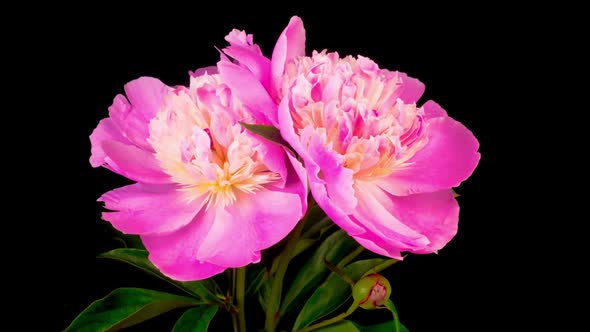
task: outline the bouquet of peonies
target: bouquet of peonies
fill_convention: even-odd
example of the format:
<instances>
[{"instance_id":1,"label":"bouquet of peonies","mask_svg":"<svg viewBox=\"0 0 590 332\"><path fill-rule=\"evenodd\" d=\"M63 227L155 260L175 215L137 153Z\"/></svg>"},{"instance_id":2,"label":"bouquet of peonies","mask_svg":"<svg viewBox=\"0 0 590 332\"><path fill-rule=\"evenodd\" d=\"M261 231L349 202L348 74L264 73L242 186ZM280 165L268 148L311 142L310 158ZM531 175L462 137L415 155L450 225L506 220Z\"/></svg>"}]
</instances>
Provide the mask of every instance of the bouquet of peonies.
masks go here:
<instances>
[{"instance_id":1,"label":"bouquet of peonies","mask_svg":"<svg viewBox=\"0 0 590 332\"><path fill-rule=\"evenodd\" d=\"M120 288L89 306L69 326L66 331L114 331L136 324L178 307L186 309L172 331L206 331L211 320L225 311L232 316L234 331L245 332L248 324L272 332L282 329L294 331L404 331L390 296L391 284L378 273L404 257L404 253L427 254L443 248L457 232L459 208L452 189L469 177L479 162L478 142L471 132L432 100L417 106L425 85L401 72L382 69L369 58L345 56L325 51L305 55L305 32L300 18L293 17L278 39L270 58L266 57L247 32L234 30L225 37L229 45L221 51L219 63L190 73L190 85L170 87L155 78L142 77L125 85L125 95L116 95L107 117L100 122L90 137L92 148L90 162L93 167L103 166L137 183L107 192L99 198L107 210L102 217L123 233L140 236L138 247L116 249L101 255L137 266L177 286L182 295L137 288ZM358 309L390 309L391 321L365 327L346 318ZM258 301L265 316L250 318L245 302ZM357 260L365 248L375 253ZM301 264L289 264L294 258Z\"/></svg>"}]
</instances>

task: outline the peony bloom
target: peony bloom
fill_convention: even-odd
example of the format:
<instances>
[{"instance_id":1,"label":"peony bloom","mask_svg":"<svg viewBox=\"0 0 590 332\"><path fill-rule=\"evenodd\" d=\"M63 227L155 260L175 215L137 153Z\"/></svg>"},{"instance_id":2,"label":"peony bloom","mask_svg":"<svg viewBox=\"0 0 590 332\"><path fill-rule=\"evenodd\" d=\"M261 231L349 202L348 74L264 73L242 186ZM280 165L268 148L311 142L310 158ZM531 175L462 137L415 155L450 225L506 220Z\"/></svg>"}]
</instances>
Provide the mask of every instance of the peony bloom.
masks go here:
<instances>
[{"instance_id":1,"label":"peony bloom","mask_svg":"<svg viewBox=\"0 0 590 332\"><path fill-rule=\"evenodd\" d=\"M189 87L168 87L157 79L144 77L128 83L125 87L127 97L118 94L109 110L109 118L103 119L90 137L92 145L91 165L95 167L103 166L138 183L107 192L100 199L111 212L103 212L103 218L124 233L139 234L149 254L149 258L165 275L178 280L191 280L208 278L230 267L239 267L260 261L260 251L277 243L291 231L306 210L306 188L289 161L283 148L246 131L238 122L257 123L236 99L228 86L221 81L218 74L209 75L205 72L201 74L192 74Z\"/></svg>"},{"instance_id":2,"label":"peony bloom","mask_svg":"<svg viewBox=\"0 0 590 332\"><path fill-rule=\"evenodd\" d=\"M315 52L310 57L304 54L305 33L301 19L294 17L279 38L271 59L264 58L250 36L234 30L227 39L231 45L223 51L239 62L235 65L224 59L218 65L221 75L244 104L267 111L259 116L278 127L283 137L303 159L313 197L331 219L365 247L379 254L400 259L403 252L422 253L436 252L448 243L457 232L459 208L451 190L471 175L479 160L478 141L468 129L453 119L435 102L429 101L420 107L416 104L425 89L421 82L402 73L379 68L377 64L365 57L340 57L337 53Z\"/></svg>"}]
</instances>

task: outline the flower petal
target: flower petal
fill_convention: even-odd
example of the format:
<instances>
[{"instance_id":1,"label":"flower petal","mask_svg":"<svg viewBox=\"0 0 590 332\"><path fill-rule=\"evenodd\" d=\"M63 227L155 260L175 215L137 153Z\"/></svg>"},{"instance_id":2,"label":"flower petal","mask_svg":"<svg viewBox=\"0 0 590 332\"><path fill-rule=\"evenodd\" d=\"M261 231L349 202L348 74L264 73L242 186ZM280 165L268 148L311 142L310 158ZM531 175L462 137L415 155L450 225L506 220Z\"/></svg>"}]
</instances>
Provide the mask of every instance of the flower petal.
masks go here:
<instances>
[{"instance_id":1,"label":"flower petal","mask_svg":"<svg viewBox=\"0 0 590 332\"><path fill-rule=\"evenodd\" d=\"M403 100L405 103L409 104L416 103L425 91L425 86L422 82L417 79L408 76L404 73L399 73L400 77L402 81L403 90L400 95L399 98Z\"/></svg>"},{"instance_id":2,"label":"flower petal","mask_svg":"<svg viewBox=\"0 0 590 332\"><path fill-rule=\"evenodd\" d=\"M149 259L162 273L176 280L183 281L206 279L225 270L226 267L198 260L197 255L198 250L204 238L207 234L213 223L215 216L214 210L201 209L201 210L188 225L172 233L165 235L141 235L142 241L149 253Z\"/></svg>"},{"instance_id":3,"label":"flower petal","mask_svg":"<svg viewBox=\"0 0 590 332\"><path fill-rule=\"evenodd\" d=\"M255 149L263 159L264 163L268 168L271 171L279 174L281 178L277 181L275 181L271 184L279 188L284 188L288 174L285 155L285 148L277 144L271 142L263 138L256 134L250 133L252 138L260 143L255 148Z\"/></svg>"},{"instance_id":4,"label":"flower petal","mask_svg":"<svg viewBox=\"0 0 590 332\"><path fill-rule=\"evenodd\" d=\"M458 227L459 210L459 206L451 190L437 191L439 192L417 194L401 197L390 195L393 205L393 214L405 224L424 235L430 240L430 244L425 248L411 251L415 253L428 253L435 252L443 247L456 235Z\"/></svg>"},{"instance_id":5,"label":"flower petal","mask_svg":"<svg viewBox=\"0 0 590 332\"><path fill-rule=\"evenodd\" d=\"M353 171L345 167L343 159L338 153L327 146L325 134L311 133L310 142L308 148L309 156L320 169L319 173L313 174L317 177L316 182L323 182L326 189L327 197L346 214L350 214L357 205L357 201L354 194L353 183Z\"/></svg>"},{"instance_id":6,"label":"flower petal","mask_svg":"<svg viewBox=\"0 0 590 332\"><path fill-rule=\"evenodd\" d=\"M293 122L289 108L289 98L284 98L279 106L278 113L279 127L282 136L304 160L306 169L298 171L302 176L306 173L309 180L309 186L312 194L315 200L318 204L331 219L350 234L360 234L366 231L350 219L346 213L344 213L340 207L334 204L328 194L325 181L319 177L321 171L320 167L309 154L308 150L304 148L299 137L295 132Z\"/></svg>"},{"instance_id":7,"label":"flower petal","mask_svg":"<svg viewBox=\"0 0 590 332\"><path fill-rule=\"evenodd\" d=\"M106 156L105 161L109 168L115 172L135 181L155 184L170 183L170 177L162 171L156 159L152 154L132 145L128 145L114 140L108 140L102 142L101 148Z\"/></svg>"},{"instance_id":8,"label":"flower petal","mask_svg":"<svg viewBox=\"0 0 590 332\"><path fill-rule=\"evenodd\" d=\"M211 262L230 267L238 267L260 261L260 251L274 245L285 237L295 226L302 216L301 200L298 194L278 191L262 190L253 195L245 195L239 198L235 204L224 209L217 209L214 223L209 231L199 249L197 256L199 260Z\"/></svg>"},{"instance_id":9,"label":"flower petal","mask_svg":"<svg viewBox=\"0 0 590 332\"><path fill-rule=\"evenodd\" d=\"M110 118L106 118L101 120L90 136L91 146L91 153L90 162L93 167L97 167L101 166L106 163L105 159L106 155L102 147L102 143L108 140L117 141L123 143L131 144L127 139L123 137L119 130Z\"/></svg>"},{"instance_id":10,"label":"flower petal","mask_svg":"<svg viewBox=\"0 0 590 332\"><path fill-rule=\"evenodd\" d=\"M305 168L301 162L292 154L290 152L286 152L288 159L291 162L287 164L288 172L288 177L285 186L285 191L297 193L300 196L301 200L302 216L308 208L308 185L307 172Z\"/></svg>"},{"instance_id":11,"label":"flower petal","mask_svg":"<svg viewBox=\"0 0 590 332\"><path fill-rule=\"evenodd\" d=\"M127 96L135 111L136 112L149 122L154 117L161 107L164 97L171 89L158 79L150 77L142 77L126 84L124 88Z\"/></svg>"},{"instance_id":12,"label":"flower petal","mask_svg":"<svg viewBox=\"0 0 590 332\"><path fill-rule=\"evenodd\" d=\"M223 52L238 61L241 65L246 67L264 87L268 92L270 79L271 61L262 54L258 45L253 43L253 35L247 35L245 32L234 29L224 39L230 43L230 46L223 49Z\"/></svg>"},{"instance_id":13,"label":"flower petal","mask_svg":"<svg viewBox=\"0 0 590 332\"><path fill-rule=\"evenodd\" d=\"M353 237L364 247L379 254L398 259L402 258L401 253L405 251L420 254L434 253L446 245L457 234L459 207L450 190L441 191L433 193L416 194L402 197L394 196L382 191L373 185L363 185L365 192L358 194L359 200L359 210L355 215L361 223L369 228L368 232ZM405 236L395 235L396 231L408 232L416 234L421 236L413 240Z\"/></svg>"},{"instance_id":14,"label":"flower petal","mask_svg":"<svg viewBox=\"0 0 590 332\"><path fill-rule=\"evenodd\" d=\"M477 151L479 147L479 142L465 126L449 117L436 117L426 121L426 128L429 142L409 160L407 167L396 170L387 178L380 179L379 186L394 195L403 196L415 193L432 192L451 188L457 186L471 175L479 161L480 155Z\"/></svg>"},{"instance_id":15,"label":"flower petal","mask_svg":"<svg viewBox=\"0 0 590 332\"><path fill-rule=\"evenodd\" d=\"M432 100L428 100L422 107L423 111L424 109L425 118L428 119L439 117L448 117L447 112L437 103Z\"/></svg>"},{"instance_id":16,"label":"flower petal","mask_svg":"<svg viewBox=\"0 0 590 332\"><path fill-rule=\"evenodd\" d=\"M157 79L149 77L142 77L125 84L125 91L129 99L129 101L122 95L116 96L111 107L109 107L109 115L125 137L138 146L147 151L153 151L152 147L147 141L149 134L148 124L153 118L162 104L164 95L170 91L170 88Z\"/></svg>"},{"instance_id":17,"label":"flower petal","mask_svg":"<svg viewBox=\"0 0 590 332\"><path fill-rule=\"evenodd\" d=\"M395 209L391 196L386 193L374 184L370 183L357 181L355 186L356 194L359 203L353 214L354 218L367 229L367 233L365 233L360 237L375 241L375 238L385 240L398 249L406 250L412 248L421 248L429 244L430 241L422 234L408 226L394 214Z\"/></svg>"},{"instance_id":18,"label":"flower petal","mask_svg":"<svg viewBox=\"0 0 590 332\"><path fill-rule=\"evenodd\" d=\"M176 185L154 185L138 183L110 191L102 195L98 200L105 203L105 208L116 212L103 212L103 218L111 223L116 229L129 234L156 234L172 232L188 224L202 207L204 198L190 202L183 198Z\"/></svg>"},{"instance_id":19,"label":"flower petal","mask_svg":"<svg viewBox=\"0 0 590 332\"><path fill-rule=\"evenodd\" d=\"M218 70L216 66L206 66L208 67L203 67L198 69L194 71L189 71L189 76L194 78L197 77L204 75L204 74L213 75L218 73Z\"/></svg>"},{"instance_id":20,"label":"flower petal","mask_svg":"<svg viewBox=\"0 0 590 332\"><path fill-rule=\"evenodd\" d=\"M283 31L279 37L273 51L271 64L272 80L272 89L271 94L276 98L276 90L279 84L280 79L284 72L286 63L296 57L305 55L305 31L302 20L296 16L292 16L288 25Z\"/></svg>"},{"instance_id":21,"label":"flower petal","mask_svg":"<svg viewBox=\"0 0 590 332\"><path fill-rule=\"evenodd\" d=\"M277 122L277 107L260 81L256 78L252 72L244 68L225 60L218 61L218 67L221 78L230 88L232 92L249 111L253 115L261 122L257 124L271 124L276 126Z\"/></svg>"}]
</instances>

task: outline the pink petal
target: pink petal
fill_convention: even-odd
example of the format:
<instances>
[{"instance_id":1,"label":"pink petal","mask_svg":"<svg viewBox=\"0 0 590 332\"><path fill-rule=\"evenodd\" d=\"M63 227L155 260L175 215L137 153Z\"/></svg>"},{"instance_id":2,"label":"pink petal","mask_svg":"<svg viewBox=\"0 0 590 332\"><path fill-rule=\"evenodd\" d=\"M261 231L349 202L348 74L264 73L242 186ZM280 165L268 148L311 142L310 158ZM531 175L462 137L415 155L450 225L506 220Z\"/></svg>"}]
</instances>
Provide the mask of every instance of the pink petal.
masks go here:
<instances>
[{"instance_id":1,"label":"pink petal","mask_svg":"<svg viewBox=\"0 0 590 332\"><path fill-rule=\"evenodd\" d=\"M263 124L272 124L276 126L277 122L277 116L276 112L277 107L264 87L250 71L242 67L236 65L228 61L222 60L218 62L218 67L221 78L230 88L232 92L249 111Z\"/></svg>"},{"instance_id":2,"label":"pink petal","mask_svg":"<svg viewBox=\"0 0 590 332\"><path fill-rule=\"evenodd\" d=\"M459 207L450 190L399 197L385 193L373 185L364 185L366 193L359 193L359 210L364 210L356 213L360 222L369 228L369 232L353 237L364 247L377 253L401 260L401 252L409 252L423 254L436 252L443 247L453 238L457 231ZM408 232L421 235L413 240L406 236L396 235L396 232Z\"/></svg>"},{"instance_id":3,"label":"pink petal","mask_svg":"<svg viewBox=\"0 0 590 332\"><path fill-rule=\"evenodd\" d=\"M135 146L129 145L113 140L102 141L101 147L105 155L105 161L109 168L115 172L135 181L155 184L170 183L170 177L161 170L157 161L153 155Z\"/></svg>"},{"instance_id":4,"label":"pink petal","mask_svg":"<svg viewBox=\"0 0 590 332\"><path fill-rule=\"evenodd\" d=\"M400 77L402 80L403 91L401 93L399 97L401 99L407 104L416 103L425 91L425 86L422 82L417 79L409 77L404 73L399 73Z\"/></svg>"},{"instance_id":5,"label":"pink petal","mask_svg":"<svg viewBox=\"0 0 590 332\"><path fill-rule=\"evenodd\" d=\"M188 225L172 233L165 235L142 235L141 238L143 243L150 254L149 259L162 273L176 280L183 281L206 279L225 270L227 268L219 265L197 260L197 252L204 238L207 234L213 223L215 216L214 210L201 209L201 210Z\"/></svg>"},{"instance_id":6,"label":"pink petal","mask_svg":"<svg viewBox=\"0 0 590 332\"><path fill-rule=\"evenodd\" d=\"M278 173L282 178L278 181L273 182L273 185L279 188L284 188L287 179L288 173L285 157L286 153L284 147L277 144L271 142L257 135L252 133L252 138L260 143L254 149L261 155L265 165L273 172Z\"/></svg>"},{"instance_id":7,"label":"pink petal","mask_svg":"<svg viewBox=\"0 0 590 332\"><path fill-rule=\"evenodd\" d=\"M301 201L297 194L265 190L252 195L244 196L233 205L226 208L217 210L215 220L199 249L197 256L198 259L230 267L238 267L260 261L260 251L274 245L282 239L291 231L302 216Z\"/></svg>"},{"instance_id":8,"label":"pink petal","mask_svg":"<svg viewBox=\"0 0 590 332\"><path fill-rule=\"evenodd\" d=\"M428 119L439 117L448 117L447 112L437 103L432 100L428 100L422 107L422 110L423 108L425 114L425 118Z\"/></svg>"},{"instance_id":9,"label":"pink petal","mask_svg":"<svg viewBox=\"0 0 590 332\"><path fill-rule=\"evenodd\" d=\"M110 140L119 142L124 143L131 144L128 140L124 138L118 129L110 118L106 118L101 120L90 136L91 146L91 153L90 162L93 167L97 167L101 166L106 163L105 159L106 155L102 148L102 143L105 141Z\"/></svg>"},{"instance_id":10,"label":"pink petal","mask_svg":"<svg viewBox=\"0 0 590 332\"><path fill-rule=\"evenodd\" d=\"M458 227L459 206L451 190L438 191L438 192L418 194L400 197L391 195L393 206L393 214L397 216L402 222L430 239L430 244L426 247L419 250L414 250L411 252L420 253L428 253L435 252L443 247L456 235Z\"/></svg>"},{"instance_id":11,"label":"pink petal","mask_svg":"<svg viewBox=\"0 0 590 332\"><path fill-rule=\"evenodd\" d=\"M326 146L326 142L325 137L320 137L318 133L313 133L308 147L309 157L319 166L320 171L317 175L317 181L323 182L329 199L345 213L350 214L357 204L353 187L353 170L344 167L344 158L330 148Z\"/></svg>"},{"instance_id":12,"label":"pink petal","mask_svg":"<svg viewBox=\"0 0 590 332\"><path fill-rule=\"evenodd\" d=\"M203 67L198 69L193 72L194 71L189 71L189 76L194 77L199 77L205 74L212 75L217 74L218 72L218 70L216 66L206 66L208 67Z\"/></svg>"},{"instance_id":13,"label":"pink petal","mask_svg":"<svg viewBox=\"0 0 590 332\"><path fill-rule=\"evenodd\" d=\"M301 143L299 136L295 132L289 108L289 98L284 98L279 106L278 114L279 126L282 136L304 160L306 169L298 171L302 177L306 174L309 179L309 186L312 194L315 200L318 204L330 218L351 235L365 232L364 228L359 226L344 213L340 207L334 204L328 194L325 181L319 177L321 169Z\"/></svg>"},{"instance_id":14,"label":"pink petal","mask_svg":"<svg viewBox=\"0 0 590 332\"><path fill-rule=\"evenodd\" d=\"M255 52L251 49L237 45L233 45L223 49L225 53L236 60L242 65L246 67L262 85L267 91L269 90L270 74L270 67L271 63L269 59L263 56L261 53Z\"/></svg>"},{"instance_id":15,"label":"pink petal","mask_svg":"<svg viewBox=\"0 0 590 332\"><path fill-rule=\"evenodd\" d=\"M415 193L430 192L448 189L457 186L471 175L478 163L480 155L477 151L479 147L478 141L465 126L449 117L436 117L426 121L426 128L429 142L408 161L410 165L402 169L397 169L387 178L382 179L379 183L380 187L395 195L403 196Z\"/></svg>"},{"instance_id":16,"label":"pink petal","mask_svg":"<svg viewBox=\"0 0 590 332\"><path fill-rule=\"evenodd\" d=\"M285 191L297 193L300 196L301 200L302 216L308 208L308 185L307 172L305 168L301 162L290 152L286 152L288 159L291 162L287 164L288 172L288 176L287 181L285 185Z\"/></svg>"},{"instance_id":17,"label":"pink petal","mask_svg":"<svg viewBox=\"0 0 590 332\"><path fill-rule=\"evenodd\" d=\"M170 88L157 79L149 77L142 77L126 84L125 89L129 101L122 95L116 96L111 107L109 107L109 115L125 137L138 146L147 151L153 151L152 147L147 141L149 134L149 130L148 125L159 109L162 104L164 95L170 91Z\"/></svg>"},{"instance_id":18,"label":"pink petal","mask_svg":"<svg viewBox=\"0 0 590 332\"><path fill-rule=\"evenodd\" d=\"M142 77L126 84L124 88L127 96L135 111L136 112L149 122L158 112L163 102L163 98L171 89L156 78L148 77Z\"/></svg>"},{"instance_id":19,"label":"pink petal","mask_svg":"<svg viewBox=\"0 0 590 332\"><path fill-rule=\"evenodd\" d=\"M283 31L278 39L273 52L271 65L273 88L273 97L275 97L275 91L284 72L286 63L298 56L305 56L305 31L302 20L296 16L292 16L288 25Z\"/></svg>"},{"instance_id":20,"label":"pink petal","mask_svg":"<svg viewBox=\"0 0 590 332\"><path fill-rule=\"evenodd\" d=\"M176 185L153 185L138 183L110 191L101 196L98 201L104 202L106 208L117 212L103 212L103 219L109 221L116 229L129 234L155 234L172 232L189 223L201 208L204 200L203 198L190 202L183 198Z\"/></svg>"},{"instance_id":21,"label":"pink petal","mask_svg":"<svg viewBox=\"0 0 590 332\"><path fill-rule=\"evenodd\" d=\"M147 120L142 117L139 113L135 112L133 107L124 95L119 94L114 98L113 103L109 108L109 116L110 118L127 141L147 151L153 151L153 149L147 141L147 137L149 136L149 130Z\"/></svg>"},{"instance_id":22,"label":"pink petal","mask_svg":"<svg viewBox=\"0 0 590 332\"><path fill-rule=\"evenodd\" d=\"M289 101L292 97L289 95L282 99L278 107L277 114L278 128L282 136L297 153L304 158L309 158L307 151L302 145L299 137L295 131L294 125L289 106Z\"/></svg>"},{"instance_id":23,"label":"pink petal","mask_svg":"<svg viewBox=\"0 0 590 332\"><path fill-rule=\"evenodd\" d=\"M360 236L372 240L376 238L385 239L397 248L405 249L414 248L421 248L429 244L429 241L424 235L409 227L400 219L394 215L394 203L389 195L373 184L358 181L355 186L357 199L359 203L353 214L354 218L367 229L367 233Z\"/></svg>"}]
</instances>

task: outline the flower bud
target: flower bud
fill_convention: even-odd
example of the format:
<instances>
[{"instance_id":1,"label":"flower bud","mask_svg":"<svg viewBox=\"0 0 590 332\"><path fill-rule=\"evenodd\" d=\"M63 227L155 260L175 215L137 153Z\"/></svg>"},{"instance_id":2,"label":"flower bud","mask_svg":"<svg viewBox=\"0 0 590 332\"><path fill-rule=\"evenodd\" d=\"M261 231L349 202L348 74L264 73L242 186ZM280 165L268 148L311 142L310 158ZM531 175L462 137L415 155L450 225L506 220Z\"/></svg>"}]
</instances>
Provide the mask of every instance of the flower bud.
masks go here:
<instances>
[{"instance_id":1,"label":"flower bud","mask_svg":"<svg viewBox=\"0 0 590 332\"><path fill-rule=\"evenodd\" d=\"M384 304L389 299L391 292L391 287L389 281L381 275L377 274L369 274L356 283L353 288L353 297L355 302L363 309L374 309Z\"/></svg>"}]
</instances>

